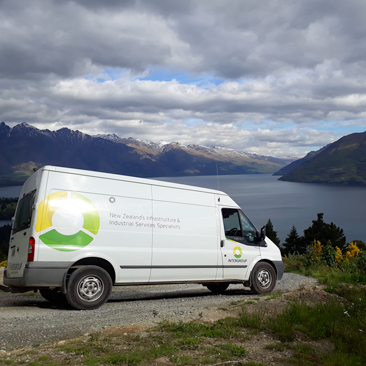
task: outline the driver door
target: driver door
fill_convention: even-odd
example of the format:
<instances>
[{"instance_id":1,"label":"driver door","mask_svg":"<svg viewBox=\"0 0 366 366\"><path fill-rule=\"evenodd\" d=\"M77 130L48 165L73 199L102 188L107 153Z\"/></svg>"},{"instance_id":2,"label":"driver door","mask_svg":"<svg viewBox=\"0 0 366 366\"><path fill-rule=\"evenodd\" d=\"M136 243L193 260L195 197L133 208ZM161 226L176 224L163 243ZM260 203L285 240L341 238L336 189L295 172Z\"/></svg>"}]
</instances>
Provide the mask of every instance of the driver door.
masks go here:
<instances>
[{"instance_id":1,"label":"driver door","mask_svg":"<svg viewBox=\"0 0 366 366\"><path fill-rule=\"evenodd\" d=\"M221 241L221 251L224 274L223 272L224 279L239 279L246 280L249 276L248 269L253 261L258 261L260 256L260 245L256 228L254 226L242 211L238 209L226 208L222 208L223 231Z\"/></svg>"}]
</instances>

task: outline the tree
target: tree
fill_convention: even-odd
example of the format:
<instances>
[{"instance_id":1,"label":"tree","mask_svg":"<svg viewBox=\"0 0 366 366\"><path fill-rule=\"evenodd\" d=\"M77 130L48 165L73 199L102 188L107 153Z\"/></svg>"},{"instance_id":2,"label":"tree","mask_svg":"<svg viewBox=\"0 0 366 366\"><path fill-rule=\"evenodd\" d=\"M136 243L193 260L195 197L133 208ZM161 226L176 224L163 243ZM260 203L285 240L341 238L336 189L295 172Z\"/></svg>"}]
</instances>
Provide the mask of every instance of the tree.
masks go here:
<instances>
[{"instance_id":1,"label":"tree","mask_svg":"<svg viewBox=\"0 0 366 366\"><path fill-rule=\"evenodd\" d=\"M342 229L338 227L332 222L329 224L325 223L323 219L324 213L317 213L318 219L311 222L314 224L304 231L304 240L306 245L310 245L315 241L313 240L320 241L324 246L329 244L333 247L338 247L342 249L346 243L346 239Z\"/></svg>"},{"instance_id":2,"label":"tree","mask_svg":"<svg viewBox=\"0 0 366 366\"><path fill-rule=\"evenodd\" d=\"M0 220L10 220L14 215L15 210L18 198L0 198Z\"/></svg>"},{"instance_id":3,"label":"tree","mask_svg":"<svg viewBox=\"0 0 366 366\"><path fill-rule=\"evenodd\" d=\"M268 221L265 227L266 229L266 236L271 240L279 247L280 247L280 240L277 236L277 232L275 231L274 230L273 225L270 219L268 219Z\"/></svg>"},{"instance_id":4,"label":"tree","mask_svg":"<svg viewBox=\"0 0 366 366\"><path fill-rule=\"evenodd\" d=\"M307 251L307 246L305 242L303 237L299 237L298 233L294 225L292 228L289 233L285 240L285 242L282 247L282 253L287 255L288 254L292 254L296 252L296 253L303 254Z\"/></svg>"}]
</instances>

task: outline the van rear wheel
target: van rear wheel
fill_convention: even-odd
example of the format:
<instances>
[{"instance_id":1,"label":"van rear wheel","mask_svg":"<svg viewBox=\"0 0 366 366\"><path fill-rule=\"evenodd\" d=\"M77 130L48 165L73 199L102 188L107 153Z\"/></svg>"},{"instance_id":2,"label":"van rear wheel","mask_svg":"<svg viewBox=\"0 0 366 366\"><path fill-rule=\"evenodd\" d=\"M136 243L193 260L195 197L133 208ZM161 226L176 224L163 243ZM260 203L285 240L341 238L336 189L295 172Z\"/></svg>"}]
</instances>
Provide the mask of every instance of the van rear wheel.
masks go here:
<instances>
[{"instance_id":1,"label":"van rear wheel","mask_svg":"<svg viewBox=\"0 0 366 366\"><path fill-rule=\"evenodd\" d=\"M73 308L81 310L89 310L98 308L104 304L108 299L111 293L113 284L110 276L107 271L102 268L97 266L90 265L76 269L70 276L67 286L67 290L66 297L68 302Z\"/></svg>"},{"instance_id":2,"label":"van rear wheel","mask_svg":"<svg viewBox=\"0 0 366 366\"><path fill-rule=\"evenodd\" d=\"M211 284L207 284L206 286L209 290L215 294L221 294L225 292L229 285L229 283L213 283Z\"/></svg>"},{"instance_id":3,"label":"van rear wheel","mask_svg":"<svg viewBox=\"0 0 366 366\"><path fill-rule=\"evenodd\" d=\"M254 293L259 294L267 293L271 292L274 288L276 284L276 273L272 266L268 263L264 262L258 262L254 268L251 274L251 289Z\"/></svg>"}]
</instances>

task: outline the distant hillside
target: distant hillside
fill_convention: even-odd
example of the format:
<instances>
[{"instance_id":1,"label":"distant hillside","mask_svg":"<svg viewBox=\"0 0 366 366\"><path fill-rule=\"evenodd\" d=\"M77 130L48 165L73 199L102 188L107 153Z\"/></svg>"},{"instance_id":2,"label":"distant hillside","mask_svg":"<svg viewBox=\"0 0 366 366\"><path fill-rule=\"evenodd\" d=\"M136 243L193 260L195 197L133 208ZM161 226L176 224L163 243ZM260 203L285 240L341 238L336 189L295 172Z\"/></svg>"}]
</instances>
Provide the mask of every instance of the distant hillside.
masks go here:
<instances>
[{"instance_id":1,"label":"distant hillside","mask_svg":"<svg viewBox=\"0 0 366 366\"><path fill-rule=\"evenodd\" d=\"M129 138L120 138L115 135L104 135L92 136L65 128L56 131L40 130L28 124L23 123L11 128L2 122L0 126L0 186L20 184L38 168L45 165L54 165L142 177L176 176L193 175L213 175L217 173L224 174L272 173L291 162L291 159L281 159L244 153L236 150L217 147L212 148L196 145L185 146L178 143L156 143Z\"/></svg>"},{"instance_id":2,"label":"distant hillside","mask_svg":"<svg viewBox=\"0 0 366 366\"><path fill-rule=\"evenodd\" d=\"M278 175L282 176L289 173L294 170L298 167L311 159L329 146L329 145L326 146L316 151L312 151L310 152L304 157L300 159L296 160L292 162L288 165L282 168L278 171L273 174L274 175Z\"/></svg>"},{"instance_id":3,"label":"distant hillside","mask_svg":"<svg viewBox=\"0 0 366 366\"><path fill-rule=\"evenodd\" d=\"M329 145L309 160L287 174L281 177L280 180L298 182L330 183L360 185L366 185L366 132L361 133L355 133L344 137Z\"/></svg>"}]
</instances>

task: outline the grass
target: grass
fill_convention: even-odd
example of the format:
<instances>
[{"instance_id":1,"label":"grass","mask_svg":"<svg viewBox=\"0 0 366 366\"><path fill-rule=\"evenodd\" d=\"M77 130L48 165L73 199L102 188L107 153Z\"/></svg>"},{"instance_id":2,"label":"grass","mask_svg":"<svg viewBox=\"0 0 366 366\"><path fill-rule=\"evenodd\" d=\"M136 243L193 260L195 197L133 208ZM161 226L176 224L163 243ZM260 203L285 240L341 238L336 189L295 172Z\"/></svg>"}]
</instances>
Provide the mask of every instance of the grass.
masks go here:
<instances>
[{"instance_id":1,"label":"grass","mask_svg":"<svg viewBox=\"0 0 366 366\"><path fill-rule=\"evenodd\" d=\"M269 300L276 299L282 296L282 292L280 291L276 291L276 292L266 297L266 300Z\"/></svg>"},{"instance_id":2,"label":"grass","mask_svg":"<svg viewBox=\"0 0 366 366\"><path fill-rule=\"evenodd\" d=\"M24 352L24 356L36 355L35 361L27 364L35 366L48 366L74 364L75 360L82 365L149 365L164 357L169 364L178 365L216 364L235 361L245 365L261 365L247 359L248 352L244 344L253 336L258 336L258 331L267 333L277 339L277 343L265 347L281 356L289 352L292 357L283 359L283 365L296 365L300 366L317 365L333 365L351 366L366 365L366 291L364 287L344 284L332 287L332 292L338 296L333 299L312 305L308 305L302 302L292 302L282 314L270 315L260 305L255 312L249 312L244 304L239 318L225 318L212 323L196 322L176 322L162 321L156 327L145 333L139 334L112 334L104 337L101 333L92 334L85 338L67 342L58 346L52 354L42 355L42 350L35 347L30 351ZM328 342L333 346L322 352L306 343L295 342L300 335L302 340ZM10 360L0 357L0 364L12 364ZM62 363L56 356L59 352L64 355Z\"/></svg>"},{"instance_id":3,"label":"grass","mask_svg":"<svg viewBox=\"0 0 366 366\"><path fill-rule=\"evenodd\" d=\"M291 303L282 314L270 315L260 305L255 312L249 312L244 304L239 318L225 318L212 323L196 322L176 322L162 321L154 328L142 334L113 334L106 336L100 333L92 334L85 338L67 342L55 347L55 353L43 355L37 348L24 352L24 356L35 355L37 360L28 364L35 366L48 366L73 364L90 365L150 365L163 357L169 364L178 365L217 364L227 362L239 362L243 365L261 365L247 360L248 352L245 346L247 340L254 336L259 336L258 331L277 339L276 343L267 345L266 349L271 351L283 358L282 364L303 366L316 365L330 366L334 365L353 366L366 364L366 339L364 335L366 331L366 291L364 287L343 284L333 288L333 293L338 296L325 302L308 305L302 302ZM331 346L322 351L310 345L311 341L328 342ZM9 360L2 358L0 364L11 364ZM62 363L57 357L59 352L64 355ZM295 341L299 337L303 340L299 343ZM282 355L291 354L287 358Z\"/></svg>"}]
</instances>

